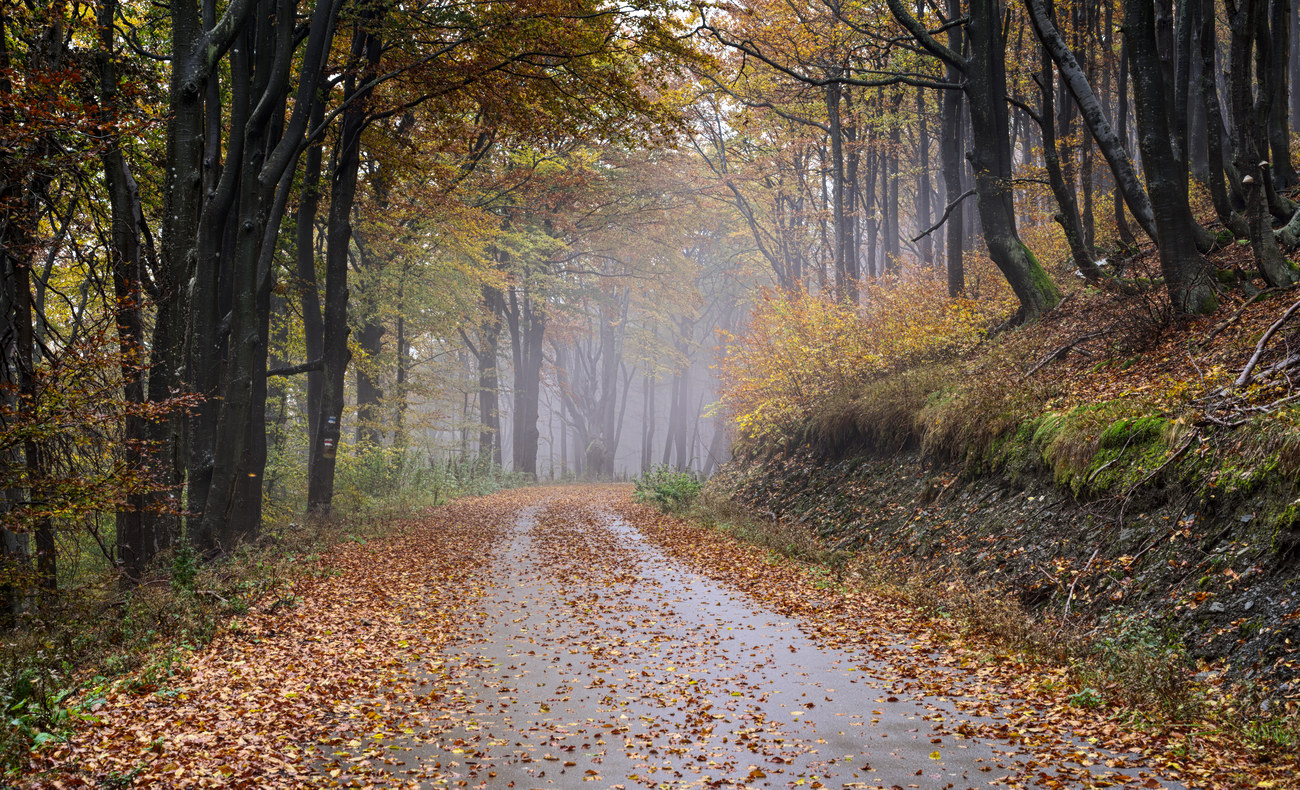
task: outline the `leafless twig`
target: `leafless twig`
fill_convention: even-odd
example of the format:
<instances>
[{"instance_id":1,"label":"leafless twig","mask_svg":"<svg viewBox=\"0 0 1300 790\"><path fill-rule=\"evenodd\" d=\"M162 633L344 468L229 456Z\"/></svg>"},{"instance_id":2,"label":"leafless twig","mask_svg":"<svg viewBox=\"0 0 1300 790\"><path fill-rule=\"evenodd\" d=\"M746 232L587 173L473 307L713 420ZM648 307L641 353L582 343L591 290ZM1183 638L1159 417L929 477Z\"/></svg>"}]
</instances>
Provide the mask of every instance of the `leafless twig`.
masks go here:
<instances>
[{"instance_id":1,"label":"leafless twig","mask_svg":"<svg viewBox=\"0 0 1300 790\"><path fill-rule=\"evenodd\" d=\"M1065 624L1064 620L1069 617L1073 598L1075 594L1076 587L1080 579L1086 575L1099 553L1101 547L1097 547L1092 554L1090 558L1082 570L1075 575L1070 585L1067 600L1064 609L1062 627L1063 630ZM1060 631L1058 628L1058 635Z\"/></svg>"},{"instance_id":2,"label":"leafless twig","mask_svg":"<svg viewBox=\"0 0 1300 790\"><path fill-rule=\"evenodd\" d=\"M1273 323L1260 339L1252 356L1234 383L1234 388L1243 387L1251 381L1251 376L1261 357L1268 342L1273 336L1300 308L1300 300L1297 300L1278 320Z\"/></svg>"},{"instance_id":3,"label":"leafless twig","mask_svg":"<svg viewBox=\"0 0 1300 790\"><path fill-rule=\"evenodd\" d=\"M1072 350L1077 346L1087 341L1105 334L1105 331L1097 331L1085 335L1061 346L1051 352L1044 357L1032 367L1024 374L1023 378L1027 379L1041 369L1055 360L1063 358Z\"/></svg>"}]
</instances>

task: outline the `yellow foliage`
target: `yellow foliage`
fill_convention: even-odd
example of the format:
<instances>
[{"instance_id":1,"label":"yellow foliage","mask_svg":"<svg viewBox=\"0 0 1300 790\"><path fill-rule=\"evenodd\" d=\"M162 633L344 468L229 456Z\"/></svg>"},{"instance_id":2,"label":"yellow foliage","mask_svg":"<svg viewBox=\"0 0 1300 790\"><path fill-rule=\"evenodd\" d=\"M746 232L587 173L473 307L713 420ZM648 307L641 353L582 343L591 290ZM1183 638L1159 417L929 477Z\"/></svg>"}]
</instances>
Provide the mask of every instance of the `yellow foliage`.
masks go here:
<instances>
[{"instance_id":1,"label":"yellow foliage","mask_svg":"<svg viewBox=\"0 0 1300 790\"><path fill-rule=\"evenodd\" d=\"M862 286L863 303L860 307L801 291L764 290L755 305L750 326L743 335L726 337L726 352L721 366L722 400L743 436L759 440L795 426L830 396L916 363L969 350L979 343L992 319L1002 310L1001 302L978 302L965 298L949 299L933 281L888 278Z\"/></svg>"}]
</instances>

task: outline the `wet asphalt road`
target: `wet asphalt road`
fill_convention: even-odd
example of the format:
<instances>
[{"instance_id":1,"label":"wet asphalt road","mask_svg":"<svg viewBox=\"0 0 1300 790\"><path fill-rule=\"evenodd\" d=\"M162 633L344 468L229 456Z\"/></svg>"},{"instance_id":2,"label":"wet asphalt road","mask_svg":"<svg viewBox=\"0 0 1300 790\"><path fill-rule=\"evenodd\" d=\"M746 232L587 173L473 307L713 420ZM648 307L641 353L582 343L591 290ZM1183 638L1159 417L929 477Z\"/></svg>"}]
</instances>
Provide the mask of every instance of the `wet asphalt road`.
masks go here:
<instances>
[{"instance_id":1,"label":"wet asphalt road","mask_svg":"<svg viewBox=\"0 0 1300 790\"><path fill-rule=\"evenodd\" d=\"M701 575L645 540L635 526L601 505L560 500L520 509L503 539L486 595L481 629L422 672L450 691L437 702L444 712L436 729L393 740L392 779L428 787L531 788L683 788L687 787L968 788L995 786L1077 787L1104 781L1097 772L1107 757L1080 743L1078 762L1041 766L1041 757L1007 743L953 734L959 714L943 701L906 695L891 678L889 667L853 653L820 647L792 621ZM1138 767L1118 771L1115 780L1137 782Z\"/></svg>"}]
</instances>

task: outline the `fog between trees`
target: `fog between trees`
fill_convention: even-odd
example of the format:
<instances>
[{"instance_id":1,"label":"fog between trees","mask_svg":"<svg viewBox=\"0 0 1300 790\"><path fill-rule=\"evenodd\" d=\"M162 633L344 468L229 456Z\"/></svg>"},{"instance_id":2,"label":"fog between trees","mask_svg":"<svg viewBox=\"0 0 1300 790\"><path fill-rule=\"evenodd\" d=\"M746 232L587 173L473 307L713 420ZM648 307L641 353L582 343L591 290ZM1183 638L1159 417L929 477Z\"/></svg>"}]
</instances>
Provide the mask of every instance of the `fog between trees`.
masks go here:
<instances>
[{"instance_id":1,"label":"fog between trees","mask_svg":"<svg viewBox=\"0 0 1300 790\"><path fill-rule=\"evenodd\" d=\"M0 16L0 205L4 279L4 575L9 613L76 581L87 566L59 567L65 554L138 576L156 556L183 544L211 558L256 535L267 518L332 509L339 492L415 474L473 476L501 466L527 478L626 477L663 463L707 475L729 456L730 416L719 407L717 369L768 287L857 304L872 284L898 278L958 298L1001 304L1011 324L1032 320L1062 298L1057 280L1074 272L1100 289L1153 291L1176 313L1215 310L1217 285L1203 254L1237 242L1250 247L1253 273L1275 288L1294 284L1300 213L1291 197L1300 33L1292 0L1149 2L832 2L721 4L562 1L431 3L179 0L164 7L119 1L84 5L21 3ZM1116 269L1130 251L1154 241L1160 250L1158 277Z\"/></svg>"}]
</instances>

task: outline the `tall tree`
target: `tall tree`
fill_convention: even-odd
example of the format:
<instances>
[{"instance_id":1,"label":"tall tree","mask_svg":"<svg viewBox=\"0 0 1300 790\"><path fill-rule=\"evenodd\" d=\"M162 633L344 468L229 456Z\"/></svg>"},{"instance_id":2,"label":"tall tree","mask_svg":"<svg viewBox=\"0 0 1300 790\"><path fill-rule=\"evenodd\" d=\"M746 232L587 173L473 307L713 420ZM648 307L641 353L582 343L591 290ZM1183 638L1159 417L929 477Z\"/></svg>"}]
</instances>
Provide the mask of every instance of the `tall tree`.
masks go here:
<instances>
[{"instance_id":1,"label":"tall tree","mask_svg":"<svg viewBox=\"0 0 1300 790\"><path fill-rule=\"evenodd\" d=\"M1123 28L1136 96L1139 143L1143 158L1145 179L1152 206L1162 273L1173 305L1180 312L1196 314L1212 312L1218 306L1215 285L1209 266L1196 247L1195 225L1188 202L1186 168L1174 156L1169 125L1168 90L1156 40L1156 11L1152 0L1137 0L1127 5Z\"/></svg>"},{"instance_id":2,"label":"tall tree","mask_svg":"<svg viewBox=\"0 0 1300 790\"><path fill-rule=\"evenodd\" d=\"M921 46L962 75L974 144L967 156L974 172L980 217L990 257L1008 281L1020 302L1019 320L1030 320L1057 304L1061 292L1018 235L1012 185L1014 176L1007 97L1001 3L996 0L971 0L967 8L966 35L968 54L955 51L941 43L897 0L888 0L889 8L896 19ZM947 20L951 24L959 24L959 20Z\"/></svg>"}]
</instances>

